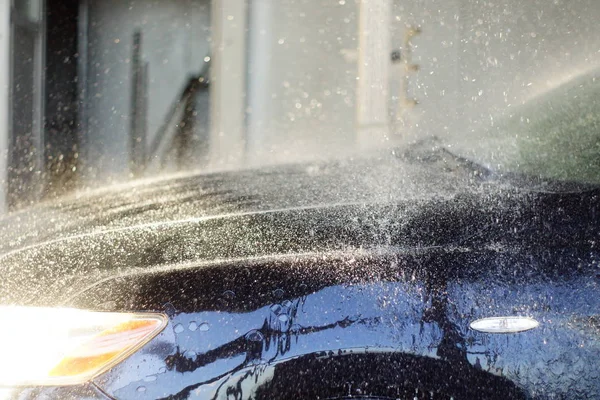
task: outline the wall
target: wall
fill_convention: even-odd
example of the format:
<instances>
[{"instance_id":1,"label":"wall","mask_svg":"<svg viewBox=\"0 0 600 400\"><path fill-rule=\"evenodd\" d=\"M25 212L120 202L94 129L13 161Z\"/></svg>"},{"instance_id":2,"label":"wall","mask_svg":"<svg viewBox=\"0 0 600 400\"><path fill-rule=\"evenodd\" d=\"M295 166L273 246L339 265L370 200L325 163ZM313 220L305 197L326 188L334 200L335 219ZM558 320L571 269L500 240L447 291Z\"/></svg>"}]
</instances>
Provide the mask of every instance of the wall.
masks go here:
<instances>
[{"instance_id":1,"label":"wall","mask_svg":"<svg viewBox=\"0 0 600 400\"><path fill-rule=\"evenodd\" d=\"M91 0L89 5L88 40L88 119L86 172L89 178L104 179L129 173L129 140L132 85L131 81L132 69L133 34L138 28L143 33L142 58L149 63L148 97L148 144L154 140L153 136L163 122L172 103L176 101L191 75L199 73L209 50L209 3L203 0L175 0L167 1L155 0L133 1L109 0Z\"/></svg>"},{"instance_id":2,"label":"wall","mask_svg":"<svg viewBox=\"0 0 600 400\"><path fill-rule=\"evenodd\" d=\"M460 91L459 63L460 53L460 14L461 0L421 0L415 1L395 0L392 15L392 46L400 50L402 58L411 57L407 61L418 66L418 71L405 72L403 62L394 68L391 81L393 97L392 110L393 131L404 141L411 141L433 135L443 135L451 130L457 113ZM418 28L422 32L414 36L408 43L411 49L407 48L405 40L409 30ZM406 100L416 100L417 104L413 107L409 104L402 104ZM407 75L406 86L403 82Z\"/></svg>"},{"instance_id":3,"label":"wall","mask_svg":"<svg viewBox=\"0 0 600 400\"><path fill-rule=\"evenodd\" d=\"M317 7L313 0L255 0L250 3L250 18L248 80L248 151L251 162L268 163L326 156L332 153L340 154L354 147L355 136L355 99L357 70L356 57L358 23L357 19L358 5L353 0L320 2Z\"/></svg>"},{"instance_id":4,"label":"wall","mask_svg":"<svg viewBox=\"0 0 600 400\"><path fill-rule=\"evenodd\" d=\"M420 65L420 71L410 75L408 91L409 97L418 99L419 103L414 109L405 109L396 131L413 141L431 135L435 135L464 148L479 142L482 147L491 147L495 144L492 132L502 120L515 113L517 108L534 97L547 93L570 79L597 69L600 64L600 38L596 24L600 17L600 3L594 0L519 1L451 0L420 0L416 1L396 0L393 18L400 23L394 26L393 41L401 44L406 25L418 25L423 32L412 40L413 61ZM397 76L391 85L400 85Z\"/></svg>"},{"instance_id":5,"label":"wall","mask_svg":"<svg viewBox=\"0 0 600 400\"><path fill-rule=\"evenodd\" d=\"M598 65L600 44L595 21L600 20L600 3L593 0L518 1L448 0L394 0L390 20L392 48L398 48L406 55L405 37L410 27L419 27L422 32L410 41L411 62L419 65L419 71L407 73L402 65L392 66L390 84L392 99L389 113L393 131L400 140L411 142L434 135L457 147L477 141L491 145L490 127L520 104L534 96L549 91L563 81ZM251 0L248 4L246 133L235 132L245 143L246 160L252 164L330 157L355 150L356 141L356 93L358 72L358 0L321 1L317 8L313 0ZM131 40L134 29L141 28L144 34L144 57L150 64L149 133L155 132L189 74L197 71L209 49L209 5L191 0L123 2L115 0L91 0L89 84L90 90L90 161L101 168L101 176L128 171L128 142L131 84ZM404 98L419 101L415 108L402 103Z\"/></svg>"}]
</instances>

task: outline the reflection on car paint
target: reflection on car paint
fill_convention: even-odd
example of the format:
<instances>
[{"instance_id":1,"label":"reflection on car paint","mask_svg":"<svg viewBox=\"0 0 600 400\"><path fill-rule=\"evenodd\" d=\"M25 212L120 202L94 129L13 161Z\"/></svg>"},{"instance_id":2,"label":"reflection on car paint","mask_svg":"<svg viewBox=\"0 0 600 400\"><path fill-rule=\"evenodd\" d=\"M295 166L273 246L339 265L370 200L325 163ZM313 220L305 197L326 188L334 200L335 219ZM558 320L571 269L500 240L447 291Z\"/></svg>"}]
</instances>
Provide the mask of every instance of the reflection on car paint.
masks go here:
<instances>
[{"instance_id":1,"label":"reflection on car paint","mask_svg":"<svg viewBox=\"0 0 600 400\"><path fill-rule=\"evenodd\" d=\"M275 366L310 355L320 354L333 357L351 354L399 353L422 356L432 360L442 360L463 373L477 369L498 377L505 377L517 383L531 394L546 394L565 388L593 393L599 391L598 371L586 369L586 365L594 365L600 346L597 330L575 328L576 321L570 316L574 306L592 313L598 309L597 283L581 278L553 286L532 284L524 286L457 282L432 291L420 282L376 282L368 284L345 284L326 287L304 296L286 298L246 313L227 312L222 310L178 313L172 318L170 332L135 356L130 365L147 367L147 376L157 377L149 383L144 377L139 384L124 378L122 387L110 379L127 376L126 364L113 373L101 378L98 383L113 390L117 398L133 398L143 382L145 399L171 396L175 398L228 398L232 387L236 387L236 398L248 398L276 372ZM543 322L538 329L518 334L498 336L475 332L468 327L475 318L488 317L490 313L529 315ZM212 328L204 331L184 329L202 320Z\"/></svg>"}]
</instances>

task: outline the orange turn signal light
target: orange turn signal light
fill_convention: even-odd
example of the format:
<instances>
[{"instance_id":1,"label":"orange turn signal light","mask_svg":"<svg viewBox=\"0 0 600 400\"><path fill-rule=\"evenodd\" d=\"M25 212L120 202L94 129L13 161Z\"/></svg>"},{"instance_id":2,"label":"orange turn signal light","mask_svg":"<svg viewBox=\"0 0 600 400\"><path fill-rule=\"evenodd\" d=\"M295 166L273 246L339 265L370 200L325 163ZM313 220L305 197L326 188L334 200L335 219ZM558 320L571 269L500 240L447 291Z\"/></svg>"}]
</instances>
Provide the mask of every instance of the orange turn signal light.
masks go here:
<instances>
[{"instance_id":1,"label":"orange turn signal light","mask_svg":"<svg viewBox=\"0 0 600 400\"><path fill-rule=\"evenodd\" d=\"M167 319L163 314L145 313L111 313L69 309L21 307L10 307L0 307L0 372L0 386L27 386L31 385L58 386L80 384L88 381L119 363L132 354L162 331L167 323Z\"/></svg>"}]
</instances>

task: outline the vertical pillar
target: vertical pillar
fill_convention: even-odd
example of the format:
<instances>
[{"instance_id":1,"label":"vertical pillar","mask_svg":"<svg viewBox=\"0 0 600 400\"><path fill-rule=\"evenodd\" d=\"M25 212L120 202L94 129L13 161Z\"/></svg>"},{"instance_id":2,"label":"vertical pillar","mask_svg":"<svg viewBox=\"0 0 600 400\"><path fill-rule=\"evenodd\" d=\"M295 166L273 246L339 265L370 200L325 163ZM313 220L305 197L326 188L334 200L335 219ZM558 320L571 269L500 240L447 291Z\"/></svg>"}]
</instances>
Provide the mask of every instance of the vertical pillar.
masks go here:
<instances>
[{"instance_id":1,"label":"vertical pillar","mask_svg":"<svg viewBox=\"0 0 600 400\"><path fill-rule=\"evenodd\" d=\"M357 107L356 111L357 127L357 141L359 146L364 149L378 147L390 140L390 124L389 105L390 97L391 33L390 29L391 17L391 0L360 0L359 33L359 58L357 90Z\"/></svg>"},{"instance_id":2,"label":"vertical pillar","mask_svg":"<svg viewBox=\"0 0 600 400\"><path fill-rule=\"evenodd\" d=\"M9 145L10 125L9 93L10 93L10 26L11 0L0 0L0 214L6 212L7 208L8 149Z\"/></svg>"},{"instance_id":3,"label":"vertical pillar","mask_svg":"<svg viewBox=\"0 0 600 400\"><path fill-rule=\"evenodd\" d=\"M89 104L88 73L89 53L89 0L79 0L77 24L77 50L78 54L77 63L77 137L78 163L79 175L85 174L90 165L88 132L89 128L88 121L89 114L88 110Z\"/></svg>"},{"instance_id":4,"label":"vertical pillar","mask_svg":"<svg viewBox=\"0 0 600 400\"><path fill-rule=\"evenodd\" d=\"M131 108L130 123L130 152L129 157L131 173L135 176L139 176L144 172L146 163L147 129L147 82L148 64L143 59L143 40L141 30L136 30L133 35L133 50L131 62L132 68Z\"/></svg>"},{"instance_id":5,"label":"vertical pillar","mask_svg":"<svg viewBox=\"0 0 600 400\"><path fill-rule=\"evenodd\" d=\"M252 0L250 4L249 16L248 53L248 84L247 103L249 111L247 118L247 156L251 159L261 157L266 143L266 132L272 120L271 94L269 90L272 49L271 45L273 37L273 2L278 0Z\"/></svg>"},{"instance_id":6,"label":"vertical pillar","mask_svg":"<svg viewBox=\"0 0 600 400\"><path fill-rule=\"evenodd\" d=\"M211 161L213 165L228 165L241 163L243 159L245 146L246 70L246 27L247 23L246 2L237 0L216 0L212 2L211 14L212 38L210 86L211 106L211 126L210 143Z\"/></svg>"},{"instance_id":7,"label":"vertical pillar","mask_svg":"<svg viewBox=\"0 0 600 400\"><path fill-rule=\"evenodd\" d=\"M9 44L10 48L9 103L9 139L8 146L9 154L8 185L7 193L9 206L26 204L41 199L43 187L42 173L44 165L44 144L43 129L45 101L44 94L45 72L45 7L44 0L25 2L13 2L13 6L10 10L10 27Z\"/></svg>"}]
</instances>

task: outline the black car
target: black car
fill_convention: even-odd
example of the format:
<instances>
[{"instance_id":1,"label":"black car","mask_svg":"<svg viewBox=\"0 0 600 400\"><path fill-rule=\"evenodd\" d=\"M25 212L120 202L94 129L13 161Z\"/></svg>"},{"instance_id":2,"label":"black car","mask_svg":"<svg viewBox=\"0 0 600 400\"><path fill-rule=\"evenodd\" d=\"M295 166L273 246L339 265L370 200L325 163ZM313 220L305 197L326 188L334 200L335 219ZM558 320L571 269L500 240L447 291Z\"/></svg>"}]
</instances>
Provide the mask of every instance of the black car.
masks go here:
<instances>
[{"instance_id":1,"label":"black car","mask_svg":"<svg viewBox=\"0 0 600 400\"><path fill-rule=\"evenodd\" d=\"M600 190L594 187L497 174L427 143L405 152L391 151L342 160L157 179L79 194L10 214L1 221L0 308L1 395L10 399L449 399L597 399L600 392L600 262Z\"/></svg>"}]
</instances>

